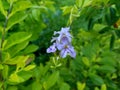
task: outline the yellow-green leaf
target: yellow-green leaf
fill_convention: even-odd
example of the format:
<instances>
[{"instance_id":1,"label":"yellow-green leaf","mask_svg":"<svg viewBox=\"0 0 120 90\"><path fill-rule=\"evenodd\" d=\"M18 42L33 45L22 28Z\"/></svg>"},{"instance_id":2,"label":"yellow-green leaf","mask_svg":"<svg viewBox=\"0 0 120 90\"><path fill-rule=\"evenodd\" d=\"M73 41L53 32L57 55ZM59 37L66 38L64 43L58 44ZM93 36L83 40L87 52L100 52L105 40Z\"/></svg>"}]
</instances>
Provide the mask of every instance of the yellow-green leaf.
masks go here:
<instances>
[{"instance_id":1,"label":"yellow-green leaf","mask_svg":"<svg viewBox=\"0 0 120 90\"><path fill-rule=\"evenodd\" d=\"M19 2L19 0L15 3L14 4L11 14L8 16L11 17L12 16L19 11L22 11L26 9L31 7L32 5L33 4L29 1L25 0L20 0Z\"/></svg>"},{"instance_id":2,"label":"yellow-green leaf","mask_svg":"<svg viewBox=\"0 0 120 90\"><path fill-rule=\"evenodd\" d=\"M84 90L86 85L85 83L77 82L77 90Z\"/></svg>"},{"instance_id":3,"label":"yellow-green leaf","mask_svg":"<svg viewBox=\"0 0 120 90\"><path fill-rule=\"evenodd\" d=\"M32 35L30 33L26 32L19 32L15 33L8 37L8 39L7 39L5 44L3 48L5 49L3 50L5 50L15 45L23 42L30 38Z\"/></svg>"},{"instance_id":4,"label":"yellow-green leaf","mask_svg":"<svg viewBox=\"0 0 120 90\"><path fill-rule=\"evenodd\" d=\"M0 70L4 68L2 64L0 64Z\"/></svg>"},{"instance_id":5,"label":"yellow-green leaf","mask_svg":"<svg viewBox=\"0 0 120 90\"><path fill-rule=\"evenodd\" d=\"M4 9L3 5L2 0L0 0L0 11L6 18L7 14L7 13Z\"/></svg>"},{"instance_id":6,"label":"yellow-green leaf","mask_svg":"<svg viewBox=\"0 0 120 90\"><path fill-rule=\"evenodd\" d=\"M36 67L36 65L29 65L23 69L26 71L28 71Z\"/></svg>"},{"instance_id":7,"label":"yellow-green leaf","mask_svg":"<svg viewBox=\"0 0 120 90\"><path fill-rule=\"evenodd\" d=\"M107 90L106 84L104 84L101 86L101 90Z\"/></svg>"},{"instance_id":8,"label":"yellow-green leaf","mask_svg":"<svg viewBox=\"0 0 120 90\"><path fill-rule=\"evenodd\" d=\"M9 82L14 83L19 83L23 81L24 81L24 79L20 77L15 73L14 73L12 74L11 74L8 80Z\"/></svg>"}]
</instances>

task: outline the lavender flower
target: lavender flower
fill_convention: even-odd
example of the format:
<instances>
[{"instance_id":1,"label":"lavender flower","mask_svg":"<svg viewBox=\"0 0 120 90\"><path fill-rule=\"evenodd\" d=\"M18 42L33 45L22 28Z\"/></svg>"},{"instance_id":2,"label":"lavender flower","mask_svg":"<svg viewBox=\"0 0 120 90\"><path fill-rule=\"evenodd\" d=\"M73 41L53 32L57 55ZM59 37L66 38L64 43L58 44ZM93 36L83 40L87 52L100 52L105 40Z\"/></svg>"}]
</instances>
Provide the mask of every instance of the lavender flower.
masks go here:
<instances>
[{"instance_id":1,"label":"lavender flower","mask_svg":"<svg viewBox=\"0 0 120 90\"><path fill-rule=\"evenodd\" d=\"M61 31L56 32L55 30L54 35L60 34L59 35L57 38L56 37L52 37L54 38L50 41L53 41L57 39L59 42L60 42L63 37L69 38L68 39L70 43L71 41L72 36L69 32L70 27L69 29L69 27L65 28L62 28Z\"/></svg>"},{"instance_id":2,"label":"lavender flower","mask_svg":"<svg viewBox=\"0 0 120 90\"><path fill-rule=\"evenodd\" d=\"M54 42L54 44L50 46L47 50L47 53L55 52L56 51L56 47L60 52L60 56L63 58L64 58L68 55L69 55L74 58L75 58L76 54L76 53L73 46L71 44L72 36L69 31L70 28L68 27L66 28L62 28L61 31L56 32L55 30L54 35L57 35L58 33L58 37L53 37L51 41L52 42Z\"/></svg>"},{"instance_id":3,"label":"lavender flower","mask_svg":"<svg viewBox=\"0 0 120 90\"><path fill-rule=\"evenodd\" d=\"M76 54L76 53L72 45L64 45L61 50L60 53L60 55L63 59L64 58L68 55L69 55L74 58L75 58Z\"/></svg>"},{"instance_id":4,"label":"lavender flower","mask_svg":"<svg viewBox=\"0 0 120 90\"><path fill-rule=\"evenodd\" d=\"M55 44L54 42L54 44L50 46L47 50L47 53L55 52L56 51Z\"/></svg>"}]
</instances>

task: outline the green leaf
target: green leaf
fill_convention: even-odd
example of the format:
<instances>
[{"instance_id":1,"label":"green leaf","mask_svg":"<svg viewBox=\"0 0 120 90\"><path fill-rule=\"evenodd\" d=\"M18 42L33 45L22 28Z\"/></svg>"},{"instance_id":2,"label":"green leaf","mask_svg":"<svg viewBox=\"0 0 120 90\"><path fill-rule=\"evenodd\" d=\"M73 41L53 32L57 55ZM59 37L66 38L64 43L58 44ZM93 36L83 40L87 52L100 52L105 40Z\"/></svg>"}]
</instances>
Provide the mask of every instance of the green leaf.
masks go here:
<instances>
[{"instance_id":1,"label":"green leaf","mask_svg":"<svg viewBox=\"0 0 120 90\"><path fill-rule=\"evenodd\" d=\"M16 0L6 0L9 2L7 3L12 3L18 1Z\"/></svg>"},{"instance_id":2,"label":"green leaf","mask_svg":"<svg viewBox=\"0 0 120 90\"><path fill-rule=\"evenodd\" d=\"M100 64L112 66L116 66L117 62L116 64L116 60L113 60L115 59L111 56L112 57L108 56L106 56L100 59Z\"/></svg>"},{"instance_id":3,"label":"green leaf","mask_svg":"<svg viewBox=\"0 0 120 90\"><path fill-rule=\"evenodd\" d=\"M3 5L2 0L0 0L0 11L6 18L7 14L7 13L4 9Z\"/></svg>"},{"instance_id":4,"label":"green leaf","mask_svg":"<svg viewBox=\"0 0 120 90\"><path fill-rule=\"evenodd\" d=\"M17 65L17 69L15 70L19 71L19 69L23 69L25 67L27 59L28 61L30 56L21 56L18 60Z\"/></svg>"},{"instance_id":5,"label":"green leaf","mask_svg":"<svg viewBox=\"0 0 120 90\"><path fill-rule=\"evenodd\" d=\"M25 49L20 53L23 54L28 54L36 51L39 47L36 45L32 44L28 46L27 45L26 49Z\"/></svg>"},{"instance_id":6,"label":"green leaf","mask_svg":"<svg viewBox=\"0 0 120 90\"><path fill-rule=\"evenodd\" d=\"M104 84L101 86L101 90L107 90L106 84Z\"/></svg>"},{"instance_id":7,"label":"green leaf","mask_svg":"<svg viewBox=\"0 0 120 90\"><path fill-rule=\"evenodd\" d=\"M9 37L7 38L9 39L7 39L5 44L3 48L5 49L3 50L5 50L15 45L23 42L30 38L32 35L30 33L26 32L18 32L13 34Z\"/></svg>"},{"instance_id":8,"label":"green leaf","mask_svg":"<svg viewBox=\"0 0 120 90\"><path fill-rule=\"evenodd\" d=\"M17 86L8 86L7 90L18 90Z\"/></svg>"},{"instance_id":9,"label":"green leaf","mask_svg":"<svg viewBox=\"0 0 120 90\"><path fill-rule=\"evenodd\" d=\"M7 64L12 65L16 65L17 64L19 69L19 67L24 67L26 63L26 62L29 58L29 56L17 56L8 60L5 60L4 63Z\"/></svg>"},{"instance_id":10,"label":"green leaf","mask_svg":"<svg viewBox=\"0 0 120 90\"><path fill-rule=\"evenodd\" d=\"M94 90L101 90L97 87L95 87Z\"/></svg>"},{"instance_id":11,"label":"green leaf","mask_svg":"<svg viewBox=\"0 0 120 90\"><path fill-rule=\"evenodd\" d=\"M61 8L63 12L63 15L69 14L70 13L72 8L74 7L72 6L65 6Z\"/></svg>"},{"instance_id":12,"label":"green leaf","mask_svg":"<svg viewBox=\"0 0 120 90\"><path fill-rule=\"evenodd\" d=\"M9 17L14 16L12 15L19 11L22 11L31 7L32 5L33 4L29 1L25 0L20 0L19 2L19 0L15 3L14 3L12 11L10 15L9 16Z\"/></svg>"},{"instance_id":13,"label":"green leaf","mask_svg":"<svg viewBox=\"0 0 120 90\"><path fill-rule=\"evenodd\" d=\"M5 80L6 79L8 78L9 69L8 65L4 65L4 69L2 73Z\"/></svg>"},{"instance_id":14,"label":"green leaf","mask_svg":"<svg viewBox=\"0 0 120 90\"><path fill-rule=\"evenodd\" d=\"M0 88L2 88L3 84L3 82L0 82Z\"/></svg>"},{"instance_id":15,"label":"green leaf","mask_svg":"<svg viewBox=\"0 0 120 90\"><path fill-rule=\"evenodd\" d=\"M108 2L111 0L102 0L105 5L109 3Z\"/></svg>"},{"instance_id":16,"label":"green leaf","mask_svg":"<svg viewBox=\"0 0 120 90\"><path fill-rule=\"evenodd\" d=\"M3 60L6 61L4 60L9 60L11 57L9 53L7 52L3 52L2 55Z\"/></svg>"},{"instance_id":17,"label":"green leaf","mask_svg":"<svg viewBox=\"0 0 120 90\"><path fill-rule=\"evenodd\" d=\"M106 25L102 24L95 24L93 28L94 30L98 32L106 27Z\"/></svg>"},{"instance_id":18,"label":"green leaf","mask_svg":"<svg viewBox=\"0 0 120 90\"><path fill-rule=\"evenodd\" d=\"M57 81L59 77L59 72L54 72L54 73L46 79L48 80L43 83L43 88L44 86L45 90L49 90L54 84L55 86L55 84Z\"/></svg>"},{"instance_id":19,"label":"green leaf","mask_svg":"<svg viewBox=\"0 0 120 90\"><path fill-rule=\"evenodd\" d=\"M17 73L19 77L20 75L21 79L22 77L24 81L21 82L24 82L30 78L31 78L33 73L30 71L25 71L23 70Z\"/></svg>"},{"instance_id":20,"label":"green leaf","mask_svg":"<svg viewBox=\"0 0 120 90\"><path fill-rule=\"evenodd\" d=\"M35 20L38 21L40 20L40 10L36 9L33 9L32 11L32 15Z\"/></svg>"},{"instance_id":21,"label":"green leaf","mask_svg":"<svg viewBox=\"0 0 120 90\"><path fill-rule=\"evenodd\" d=\"M20 12L16 13L12 16L9 18L6 30L7 31L14 25L22 21L26 18L28 14L27 14L24 12Z\"/></svg>"},{"instance_id":22,"label":"green leaf","mask_svg":"<svg viewBox=\"0 0 120 90\"><path fill-rule=\"evenodd\" d=\"M84 0L76 0L76 4L78 8L81 8L84 2Z\"/></svg>"},{"instance_id":23,"label":"green leaf","mask_svg":"<svg viewBox=\"0 0 120 90\"><path fill-rule=\"evenodd\" d=\"M0 64L0 70L2 70L4 68L2 64Z\"/></svg>"},{"instance_id":24,"label":"green leaf","mask_svg":"<svg viewBox=\"0 0 120 90\"><path fill-rule=\"evenodd\" d=\"M55 12L55 7L53 6L55 2L53 1L46 0L44 3L45 7L49 8L51 11Z\"/></svg>"},{"instance_id":25,"label":"green leaf","mask_svg":"<svg viewBox=\"0 0 120 90\"><path fill-rule=\"evenodd\" d=\"M92 1L93 0L84 0L83 7L82 5L83 8L88 6L91 5Z\"/></svg>"},{"instance_id":26,"label":"green leaf","mask_svg":"<svg viewBox=\"0 0 120 90\"><path fill-rule=\"evenodd\" d=\"M65 83L62 83L61 87L60 85L60 90L70 90L70 88L69 84Z\"/></svg>"},{"instance_id":27,"label":"green leaf","mask_svg":"<svg viewBox=\"0 0 120 90\"><path fill-rule=\"evenodd\" d=\"M32 83L32 90L43 90L42 87L42 85L38 82L36 81Z\"/></svg>"},{"instance_id":28,"label":"green leaf","mask_svg":"<svg viewBox=\"0 0 120 90\"><path fill-rule=\"evenodd\" d=\"M12 85L20 83L24 81L25 80L16 74L18 73L14 73L12 74L11 74L8 80L9 85L10 84L14 84Z\"/></svg>"},{"instance_id":29,"label":"green leaf","mask_svg":"<svg viewBox=\"0 0 120 90\"><path fill-rule=\"evenodd\" d=\"M13 57L22 50L27 46L29 42L28 41L24 41L24 42L17 44L13 46L6 50L10 53L11 57Z\"/></svg>"},{"instance_id":30,"label":"green leaf","mask_svg":"<svg viewBox=\"0 0 120 90\"><path fill-rule=\"evenodd\" d=\"M115 34L116 34L119 39L120 37L120 30L115 30Z\"/></svg>"},{"instance_id":31,"label":"green leaf","mask_svg":"<svg viewBox=\"0 0 120 90\"><path fill-rule=\"evenodd\" d=\"M77 82L77 90L84 90L86 85L85 83Z\"/></svg>"},{"instance_id":32,"label":"green leaf","mask_svg":"<svg viewBox=\"0 0 120 90\"><path fill-rule=\"evenodd\" d=\"M90 66L90 62L87 57L83 57L82 60L85 65L89 67Z\"/></svg>"},{"instance_id":33,"label":"green leaf","mask_svg":"<svg viewBox=\"0 0 120 90\"><path fill-rule=\"evenodd\" d=\"M95 74L90 74L89 76L92 82L96 85L97 85L101 86L103 83L104 85L104 83L103 79L99 76Z\"/></svg>"},{"instance_id":34,"label":"green leaf","mask_svg":"<svg viewBox=\"0 0 120 90\"><path fill-rule=\"evenodd\" d=\"M97 69L101 71L101 72L108 73L113 73L117 70L112 66L108 65L103 65Z\"/></svg>"},{"instance_id":35,"label":"green leaf","mask_svg":"<svg viewBox=\"0 0 120 90\"><path fill-rule=\"evenodd\" d=\"M36 65L29 65L23 69L24 71L28 71L36 67Z\"/></svg>"},{"instance_id":36,"label":"green leaf","mask_svg":"<svg viewBox=\"0 0 120 90\"><path fill-rule=\"evenodd\" d=\"M12 73L9 78L8 81L9 84L12 85L18 84L24 82L30 78L32 77L32 72L24 71L23 70L19 72Z\"/></svg>"}]
</instances>

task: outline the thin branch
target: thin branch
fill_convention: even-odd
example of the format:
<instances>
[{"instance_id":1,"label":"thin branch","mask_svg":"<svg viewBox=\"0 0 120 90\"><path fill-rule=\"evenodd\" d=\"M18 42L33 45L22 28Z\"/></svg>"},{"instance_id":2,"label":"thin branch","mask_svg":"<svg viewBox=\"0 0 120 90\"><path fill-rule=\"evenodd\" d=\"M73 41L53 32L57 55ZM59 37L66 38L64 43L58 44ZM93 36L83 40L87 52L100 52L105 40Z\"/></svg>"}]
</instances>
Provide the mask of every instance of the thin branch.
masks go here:
<instances>
[{"instance_id":1,"label":"thin branch","mask_svg":"<svg viewBox=\"0 0 120 90\"><path fill-rule=\"evenodd\" d=\"M0 44L0 63L2 63L2 58L3 60L2 53L2 49L5 38L6 30L8 22L8 19L10 14L12 10L13 2L12 4L11 2L10 7L7 14L4 25L2 34L2 38ZM2 72L0 70L0 81L2 81L4 85L4 80L5 81L2 75ZM2 86L2 90L5 90L5 88L3 84Z\"/></svg>"},{"instance_id":2,"label":"thin branch","mask_svg":"<svg viewBox=\"0 0 120 90\"><path fill-rule=\"evenodd\" d=\"M2 36L1 47L2 48L5 37L7 25L8 23L8 18L12 10L12 8L13 2L12 4L11 2L10 7L8 11L4 25Z\"/></svg>"}]
</instances>

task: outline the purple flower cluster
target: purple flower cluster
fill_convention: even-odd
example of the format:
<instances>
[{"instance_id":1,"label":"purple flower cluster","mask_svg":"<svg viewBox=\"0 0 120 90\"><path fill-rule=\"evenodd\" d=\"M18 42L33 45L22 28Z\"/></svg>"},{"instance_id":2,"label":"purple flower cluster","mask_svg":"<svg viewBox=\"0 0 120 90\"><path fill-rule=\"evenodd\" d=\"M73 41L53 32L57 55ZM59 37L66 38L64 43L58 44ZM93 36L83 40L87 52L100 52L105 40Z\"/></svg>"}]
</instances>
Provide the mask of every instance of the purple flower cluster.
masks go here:
<instances>
[{"instance_id":1,"label":"purple flower cluster","mask_svg":"<svg viewBox=\"0 0 120 90\"><path fill-rule=\"evenodd\" d=\"M72 36L69 32L69 29L71 28L67 27L66 28L62 28L61 31L56 32L55 30L54 35L58 35L58 37L53 37L51 41L52 43L53 41L53 45L52 45L47 49L47 53L52 53L57 51L55 50L59 50L60 51L60 55L63 59L64 58L68 55L69 55L74 58L76 57L76 53L73 46L71 44Z\"/></svg>"}]
</instances>

